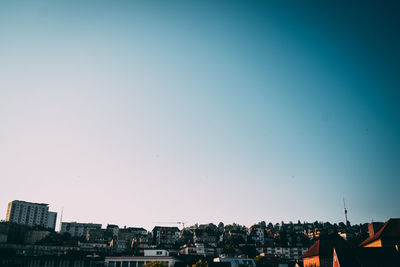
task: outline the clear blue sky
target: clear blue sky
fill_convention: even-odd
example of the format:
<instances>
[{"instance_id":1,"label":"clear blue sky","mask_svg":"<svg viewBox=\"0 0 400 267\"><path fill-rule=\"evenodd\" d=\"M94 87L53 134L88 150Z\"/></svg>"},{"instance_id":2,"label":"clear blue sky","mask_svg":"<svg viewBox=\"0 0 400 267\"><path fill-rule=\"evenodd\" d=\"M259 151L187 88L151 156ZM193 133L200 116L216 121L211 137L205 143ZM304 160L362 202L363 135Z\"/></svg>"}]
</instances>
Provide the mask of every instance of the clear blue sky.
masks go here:
<instances>
[{"instance_id":1,"label":"clear blue sky","mask_svg":"<svg viewBox=\"0 0 400 267\"><path fill-rule=\"evenodd\" d=\"M260 221L344 221L342 199L346 198L351 223L381 221L400 216L399 196L400 180L400 101L399 82L400 62L399 5L392 1L366 2L285 1L1 1L0 6L0 178L0 213L5 217L7 203L15 199L47 203L58 212L64 207L64 221L98 222L150 228L155 221L215 222L250 224Z\"/></svg>"}]
</instances>

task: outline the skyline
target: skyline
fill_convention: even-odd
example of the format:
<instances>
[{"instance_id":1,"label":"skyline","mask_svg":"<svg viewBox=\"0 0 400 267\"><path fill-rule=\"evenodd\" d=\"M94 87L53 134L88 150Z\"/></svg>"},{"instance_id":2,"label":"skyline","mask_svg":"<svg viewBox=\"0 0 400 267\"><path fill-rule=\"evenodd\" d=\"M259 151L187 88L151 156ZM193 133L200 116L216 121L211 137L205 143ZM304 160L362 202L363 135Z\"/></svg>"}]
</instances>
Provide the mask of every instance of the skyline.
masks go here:
<instances>
[{"instance_id":1,"label":"skyline","mask_svg":"<svg viewBox=\"0 0 400 267\"><path fill-rule=\"evenodd\" d=\"M351 222L347 220L347 210L343 199L344 208L345 220L338 222L332 222L320 220L310 221L277 221L275 222L262 220L264 221L254 222L248 225L242 225L235 222L225 222L221 221L217 222L208 222L198 223L198 222L191 224L187 222L180 221L176 222L151 222L152 226L150 228L146 227L143 229L149 230L155 227L175 227L184 229L189 227L213 224L216 226L222 223L226 226L229 225L235 225L251 228L252 226L264 223L268 226L271 222L273 225L294 224L304 224L325 223L330 223L333 225L339 225L342 223L346 226L348 222L352 226L363 225L371 223L378 223L375 221L351 224ZM115 224L107 222L106 224L99 224L95 222L83 222L78 219L74 221L68 221L62 220L63 210L61 210L61 214L59 214L55 211L48 210L49 213L54 213L53 217L56 218L50 223L45 222L44 224L48 225L53 225L52 222L54 222L54 227L52 226L50 228L58 232L62 229L61 225L62 223L71 224L86 224L101 225L102 229L106 226L114 226ZM18 216L14 216L11 220L8 216L8 209L7 211L7 215L4 221L2 218L0 221L5 222L9 222L16 223L24 225L31 227L40 226L44 226L41 224L34 224L35 219L34 219L25 213ZM22 200L14 200L9 203L8 208L11 203L15 202L24 203L30 205L44 205L49 209L49 203L38 203L30 202ZM145 226L137 225L128 225L117 225L120 229L129 228L142 228ZM19 222L19 220L28 220L25 222Z\"/></svg>"},{"instance_id":2,"label":"skyline","mask_svg":"<svg viewBox=\"0 0 400 267\"><path fill-rule=\"evenodd\" d=\"M56 3L49 1L4 1L0 5L0 175L4 185L0 189L0 213L5 217L7 203L15 199L48 203L59 215L63 206L63 220L125 225L151 225L155 221L186 221L190 223L227 222L247 225L261 221L344 221L342 198L346 199L349 221L353 224L399 217L398 197L400 162L400 112L399 73L400 69L398 3L329 3L267 2L156 1L152 2L62 1Z\"/></svg>"}]
</instances>

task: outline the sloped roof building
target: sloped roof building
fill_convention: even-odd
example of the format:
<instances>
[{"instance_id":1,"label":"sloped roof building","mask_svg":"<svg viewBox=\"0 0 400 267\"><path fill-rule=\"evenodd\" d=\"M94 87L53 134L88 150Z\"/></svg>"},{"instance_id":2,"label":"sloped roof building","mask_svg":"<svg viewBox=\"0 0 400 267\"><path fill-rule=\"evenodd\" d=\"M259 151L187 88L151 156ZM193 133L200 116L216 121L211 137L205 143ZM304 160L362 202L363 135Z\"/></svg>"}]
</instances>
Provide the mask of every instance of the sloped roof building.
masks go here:
<instances>
[{"instance_id":1,"label":"sloped roof building","mask_svg":"<svg viewBox=\"0 0 400 267\"><path fill-rule=\"evenodd\" d=\"M400 218L390 218L379 230L374 227L370 225L369 230L371 235L359 245L365 247L393 247L400 244Z\"/></svg>"}]
</instances>

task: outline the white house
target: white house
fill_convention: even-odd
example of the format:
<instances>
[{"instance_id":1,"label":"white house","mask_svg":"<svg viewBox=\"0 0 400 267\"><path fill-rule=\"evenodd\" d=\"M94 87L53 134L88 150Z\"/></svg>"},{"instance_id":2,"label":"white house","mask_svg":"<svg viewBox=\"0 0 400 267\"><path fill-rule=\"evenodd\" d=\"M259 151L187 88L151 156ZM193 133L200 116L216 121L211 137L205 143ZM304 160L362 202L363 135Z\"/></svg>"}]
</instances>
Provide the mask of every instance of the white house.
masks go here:
<instances>
[{"instance_id":1,"label":"white house","mask_svg":"<svg viewBox=\"0 0 400 267\"><path fill-rule=\"evenodd\" d=\"M169 256L169 252L168 250L158 249L145 249L144 252L144 256L147 257L158 257L162 256L164 257Z\"/></svg>"},{"instance_id":2,"label":"white house","mask_svg":"<svg viewBox=\"0 0 400 267\"><path fill-rule=\"evenodd\" d=\"M231 267L238 267L241 265L246 265L250 267L256 267L256 265L253 259L249 258L230 258L221 257L217 258L214 258L213 261L216 262L229 262L231 265Z\"/></svg>"},{"instance_id":3,"label":"white house","mask_svg":"<svg viewBox=\"0 0 400 267\"><path fill-rule=\"evenodd\" d=\"M120 257L106 257L105 260L105 266L108 267L115 267L119 266L130 267L142 267L146 264L155 261L160 262L165 265L169 267L173 267L178 260L173 257L167 256L124 256Z\"/></svg>"},{"instance_id":4,"label":"white house","mask_svg":"<svg viewBox=\"0 0 400 267\"><path fill-rule=\"evenodd\" d=\"M290 260L298 260L303 253L307 251L308 248L304 247L268 247L265 249L265 253L261 253L261 256L269 255L273 255L281 257Z\"/></svg>"}]
</instances>

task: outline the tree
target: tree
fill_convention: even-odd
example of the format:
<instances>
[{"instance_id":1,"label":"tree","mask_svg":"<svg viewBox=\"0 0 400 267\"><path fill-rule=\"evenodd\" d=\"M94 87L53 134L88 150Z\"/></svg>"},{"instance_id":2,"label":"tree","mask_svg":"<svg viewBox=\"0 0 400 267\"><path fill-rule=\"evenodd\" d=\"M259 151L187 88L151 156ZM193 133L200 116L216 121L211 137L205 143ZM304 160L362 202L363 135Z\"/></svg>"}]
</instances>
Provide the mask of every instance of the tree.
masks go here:
<instances>
[{"instance_id":1,"label":"tree","mask_svg":"<svg viewBox=\"0 0 400 267\"><path fill-rule=\"evenodd\" d=\"M268 263L268 258L264 256L256 256L254 259L255 262L257 267L268 267L273 266L272 263Z\"/></svg>"},{"instance_id":2,"label":"tree","mask_svg":"<svg viewBox=\"0 0 400 267\"><path fill-rule=\"evenodd\" d=\"M209 230L213 232L216 232L218 228L215 224L211 223L209 223L206 228L206 230Z\"/></svg>"},{"instance_id":3,"label":"tree","mask_svg":"<svg viewBox=\"0 0 400 267\"><path fill-rule=\"evenodd\" d=\"M202 261L200 258L196 263L191 266L194 267L208 267L208 262L206 261Z\"/></svg>"},{"instance_id":4,"label":"tree","mask_svg":"<svg viewBox=\"0 0 400 267\"><path fill-rule=\"evenodd\" d=\"M254 246L244 245L246 246L241 247L240 249L242 253L243 254L247 255L249 258L253 258L259 254L259 253Z\"/></svg>"},{"instance_id":5,"label":"tree","mask_svg":"<svg viewBox=\"0 0 400 267\"><path fill-rule=\"evenodd\" d=\"M167 267L168 265L168 264L160 262L161 261L152 261L144 265L144 267Z\"/></svg>"},{"instance_id":6,"label":"tree","mask_svg":"<svg viewBox=\"0 0 400 267\"><path fill-rule=\"evenodd\" d=\"M229 255L234 255L236 250L235 249L232 244L228 243L223 247L223 253Z\"/></svg>"}]
</instances>

